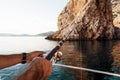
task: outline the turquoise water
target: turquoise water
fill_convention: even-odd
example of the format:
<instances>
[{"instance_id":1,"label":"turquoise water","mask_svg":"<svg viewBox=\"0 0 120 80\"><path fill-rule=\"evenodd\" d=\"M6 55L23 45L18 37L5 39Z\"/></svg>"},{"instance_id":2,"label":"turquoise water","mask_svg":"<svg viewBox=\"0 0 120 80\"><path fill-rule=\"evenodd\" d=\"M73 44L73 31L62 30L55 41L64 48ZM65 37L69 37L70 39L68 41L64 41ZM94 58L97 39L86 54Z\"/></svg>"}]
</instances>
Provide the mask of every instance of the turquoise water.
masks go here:
<instances>
[{"instance_id":1,"label":"turquoise water","mask_svg":"<svg viewBox=\"0 0 120 80\"><path fill-rule=\"evenodd\" d=\"M58 63L61 64L71 65L74 66L87 68L104 71L120 74L120 41L78 41L66 41L62 47L61 46L60 50L63 54L62 60ZM55 41L53 41L45 40L44 37L0 37L0 54L7 54L25 52L29 52L35 50L40 50L48 52L49 51L54 48L57 42ZM53 66L53 70L52 74L49 78L49 80L120 80L120 78L113 76L109 76L107 75L94 73L80 70L64 68L62 67ZM0 80L9 80L15 77L27 67L27 65L17 64L17 65L0 70Z\"/></svg>"},{"instance_id":2,"label":"turquoise water","mask_svg":"<svg viewBox=\"0 0 120 80\"><path fill-rule=\"evenodd\" d=\"M0 80L10 80L18 76L18 74L24 70L27 65L25 65L17 64L17 65L10 67L0 70Z\"/></svg>"}]
</instances>

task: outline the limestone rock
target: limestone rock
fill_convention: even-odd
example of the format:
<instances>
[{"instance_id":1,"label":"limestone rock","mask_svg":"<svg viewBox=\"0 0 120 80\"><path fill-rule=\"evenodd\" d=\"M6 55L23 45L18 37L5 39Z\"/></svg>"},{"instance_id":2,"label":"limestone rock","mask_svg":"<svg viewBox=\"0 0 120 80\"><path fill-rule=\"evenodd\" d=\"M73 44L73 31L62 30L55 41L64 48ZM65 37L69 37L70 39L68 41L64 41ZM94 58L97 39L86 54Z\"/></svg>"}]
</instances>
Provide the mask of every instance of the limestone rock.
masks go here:
<instances>
[{"instance_id":1,"label":"limestone rock","mask_svg":"<svg viewBox=\"0 0 120 80\"><path fill-rule=\"evenodd\" d=\"M113 22L115 26L120 28L120 0L112 0L113 6L113 11L112 9L113 13L113 15L114 19Z\"/></svg>"},{"instance_id":2,"label":"limestone rock","mask_svg":"<svg viewBox=\"0 0 120 80\"><path fill-rule=\"evenodd\" d=\"M114 25L120 28L120 15L118 15L113 21Z\"/></svg>"},{"instance_id":3,"label":"limestone rock","mask_svg":"<svg viewBox=\"0 0 120 80\"><path fill-rule=\"evenodd\" d=\"M58 31L54 34L47 37L47 39L52 39L57 40L61 39L67 35L71 30L73 30L69 37L68 36L67 40L86 40L103 39L110 39L117 38L119 37L118 33L120 30L117 29L119 28L114 27L113 22L111 0L70 0L66 6L60 14L58 18ZM112 0L114 6L114 8L117 4ZM117 0L115 0L115 1L119 1ZM114 12L116 12L115 10ZM116 31L118 32L115 32Z\"/></svg>"},{"instance_id":4,"label":"limestone rock","mask_svg":"<svg viewBox=\"0 0 120 80\"><path fill-rule=\"evenodd\" d=\"M112 5L113 17L115 18L120 15L120 0L112 0Z\"/></svg>"}]
</instances>

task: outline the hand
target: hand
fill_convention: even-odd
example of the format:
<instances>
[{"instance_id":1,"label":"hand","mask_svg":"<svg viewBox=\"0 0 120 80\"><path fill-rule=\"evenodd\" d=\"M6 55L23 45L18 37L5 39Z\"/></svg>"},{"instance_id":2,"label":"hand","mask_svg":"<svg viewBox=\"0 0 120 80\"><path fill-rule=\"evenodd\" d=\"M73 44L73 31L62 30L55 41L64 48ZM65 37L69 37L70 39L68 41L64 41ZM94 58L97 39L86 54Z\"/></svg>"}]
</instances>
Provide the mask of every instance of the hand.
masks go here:
<instances>
[{"instance_id":1,"label":"hand","mask_svg":"<svg viewBox=\"0 0 120 80\"><path fill-rule=\"evenodd\" d=\"M43 57L43 54L46 52L40 51L34 51L27 54L27 63L31 62L35 57Z\"/></svg>"},{"instance_id":2,"label":"hand","mask_svg":"<svg viewBox=\"0 0 120 80\"><path fill-rule=\"evenodd\" d=\"M40 80L47 80L47 78L51 75L52 69L52 63L45 59L40 57L38 57L34 58L35 59L31 62L30 66L32 67L29 69L32 69L28 71L31 71L33 74L34 72L37 73L37 78L38 76L37 80L39 79ZM29 72L29 73L30 73L31 72ZM34 77L34 79L35 79L35 78Z\"/></svg>"},{"instance_id":3,"label":"hand","mask_svg":"<svg viewBox=\"0 0 120 80\"><path fill-rule=\"evenodd\" d=\"M15 80L49 80L47 78L51 75L52 69L52 65L49 61L45 59L40 57L35 57L37 58L34 58L24 72L18 76Z\"/></svg>"},{"instance_id":4,"label":"hand","mask_svg":"<svg viewBox=\"0 0 120 80\"><path fill-rule=\"evenodd\" d=\"M42 58L38 57L40 58L36 58L36 60L35 60L37 64L36 63L36 68L39 68L36 70L39 70L39 74L40 80L48 80L45 78L47 78L51 75L52 69L52 63L47 60L47 59Z\"/></svg>"}]
</instances>

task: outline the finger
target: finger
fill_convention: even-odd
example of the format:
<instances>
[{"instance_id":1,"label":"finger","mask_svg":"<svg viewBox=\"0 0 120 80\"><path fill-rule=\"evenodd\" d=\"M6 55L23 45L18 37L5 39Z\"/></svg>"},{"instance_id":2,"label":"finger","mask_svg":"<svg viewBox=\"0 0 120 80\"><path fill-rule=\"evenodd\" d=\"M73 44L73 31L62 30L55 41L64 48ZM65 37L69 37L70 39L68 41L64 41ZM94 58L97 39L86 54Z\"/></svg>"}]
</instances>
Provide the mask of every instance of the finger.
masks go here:
<instances>
[{"instance_id":1,"label":"finger","mask_svg":"<svg viewBox=\"0 0 120 80\"><path fill-rule=\"evenodd\" d=\"M39 54L38 57L44 57L43 54Z\"/></svg>"},{"instance_id":2,"label":"finger","mask_svg":"<svg viewBox=\"0 0 120 80\"><path fill-rule=\"evenodd\" d=\"M30 53L39 54L44 54L46 52L40 51L34 51Z\"/></svg>"},{"instance_id":3,"label":"finger","mask_svg":"<svg viewBox=\"0 0 120 80\"><path fill-rule=\"evenodd\" d=\"M42 56L46 53L42 51L35 51L33 52L32 52L35 57L44 57Z\"/></svg>"},{"instance_id":4,"label":"finger","mask_svg":"<svg viewBox=\"0 0 120 80\"><path fill-rule=\"evenodd\" d=\"M42 55L46 53L42 51L41 51L39 51L35 52L39 55Z\"/></svg>"}]
</instances>

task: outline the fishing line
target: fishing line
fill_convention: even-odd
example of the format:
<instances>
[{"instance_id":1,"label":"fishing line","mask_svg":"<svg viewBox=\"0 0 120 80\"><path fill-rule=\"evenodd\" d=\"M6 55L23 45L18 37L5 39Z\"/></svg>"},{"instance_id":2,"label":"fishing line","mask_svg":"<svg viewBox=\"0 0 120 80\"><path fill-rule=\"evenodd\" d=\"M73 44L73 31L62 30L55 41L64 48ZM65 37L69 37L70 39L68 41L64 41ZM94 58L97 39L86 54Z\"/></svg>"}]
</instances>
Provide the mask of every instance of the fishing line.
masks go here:
<instances>
[{"instance_id":1,"label":"fishing line","mask_svg":"<svg viewBox=\"0 0 120 80\"><path fill-rule=\"evenodd\" d=\"M113 76L120 77L120 74L112 73L103 71L97 70L86 68L78 67L66 65L60 64L53 64L53 66L57 66L67 68L75 69L87 71L97 73L108 75Z\"/></svg>"}]
</instances>

